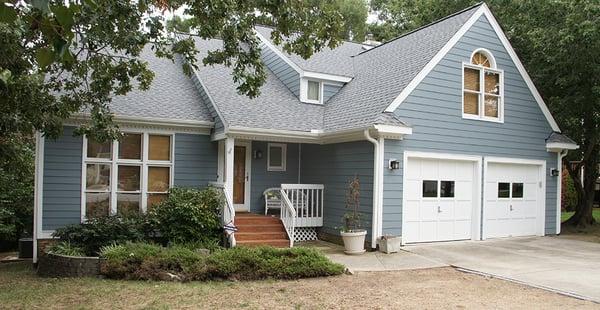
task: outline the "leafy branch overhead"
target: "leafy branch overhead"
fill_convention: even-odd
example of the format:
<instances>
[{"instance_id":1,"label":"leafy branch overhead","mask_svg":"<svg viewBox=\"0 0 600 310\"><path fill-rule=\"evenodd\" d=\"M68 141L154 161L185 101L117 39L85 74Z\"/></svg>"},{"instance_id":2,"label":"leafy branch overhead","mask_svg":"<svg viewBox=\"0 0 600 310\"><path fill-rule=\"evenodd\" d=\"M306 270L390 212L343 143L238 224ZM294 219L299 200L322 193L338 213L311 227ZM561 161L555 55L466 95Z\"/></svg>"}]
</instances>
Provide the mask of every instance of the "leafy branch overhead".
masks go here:
<instances>
[{"instance_id":1,"label":"leafy branch overhead","mask_svg":"<svg viewBox=\"0 0 600 310\"><path fill-rule=\"evenodd\" d=\"M112 97L125 94L137 87L143 90L150 86L154 75L140 55L144 52L151 52L159 57L173 60L178 56L184 60L182 70L189 74L200 65L222 64L232 68L232 77L241 93L254 98L260 94L260 87L266 80L266 71L260 59L259 42L254 32L254 25L268 17L274 27L273 40L281 44L285 50L306 58L324 47L334 47L339 44L342 32L341 16L333 0L323 1L209 1L169 1L161 0L149 1L91 0L71 1L33 0L29 1L1 1L0 6L0 51L3 56L0 60L0 128L2 136L39 130L49 137L56 137L60 134L63 122L75 113L86 112L91 115L91 123L81 127L79 133L89 134L100 140L119 137L118 128L114 123L109 106ZM165 28L167 12L181 11L191 17L188 22L189 32L175 35ZM193 37L223 39L223 47L209 53L205 59L198 59Z\"/></svg>"}]
</instances>

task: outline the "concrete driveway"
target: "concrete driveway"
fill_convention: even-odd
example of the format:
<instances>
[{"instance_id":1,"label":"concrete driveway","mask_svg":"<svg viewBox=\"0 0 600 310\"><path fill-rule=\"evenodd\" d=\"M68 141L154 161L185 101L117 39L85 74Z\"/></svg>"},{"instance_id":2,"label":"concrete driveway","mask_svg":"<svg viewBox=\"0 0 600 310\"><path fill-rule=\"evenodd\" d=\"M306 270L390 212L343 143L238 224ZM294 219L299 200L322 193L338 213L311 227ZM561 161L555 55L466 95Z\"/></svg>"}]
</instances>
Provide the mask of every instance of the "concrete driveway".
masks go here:
<instances>
[{"instance_id":1,"label":"concrete driveway","mask_svg":"<svg viewBox=\"0 0 600 310\"><path fill-rule=\"evenodd\" d=\"M468 270L518 282L537 287L548 289L580 298L600 302L600 244L552 237L529 237L523 238L500 239L484 241L471 241L413 245L405 246L404 250L447 264Z\"/></svg>"}]
</instances>

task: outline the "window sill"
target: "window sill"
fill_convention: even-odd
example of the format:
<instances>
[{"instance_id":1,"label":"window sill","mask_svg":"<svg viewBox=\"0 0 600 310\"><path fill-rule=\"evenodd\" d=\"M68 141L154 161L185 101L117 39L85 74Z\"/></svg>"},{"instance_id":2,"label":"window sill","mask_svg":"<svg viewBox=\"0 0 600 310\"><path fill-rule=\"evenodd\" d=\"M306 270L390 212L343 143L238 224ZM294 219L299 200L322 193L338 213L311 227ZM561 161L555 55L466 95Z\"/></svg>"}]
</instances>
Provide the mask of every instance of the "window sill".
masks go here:
<instances>
[{"instance_id":1,"label":"window sill","mask_svg":"<svg viewBox=\"0 0 600 310\"><path fill-rule=\"evenodd\" d=\"M482 117L475 115L463 114L462 117L462 119L474 120L478 121L482 121L496 123L504 123L503 119L495 118Z\"/></svg>"}]
</instances>

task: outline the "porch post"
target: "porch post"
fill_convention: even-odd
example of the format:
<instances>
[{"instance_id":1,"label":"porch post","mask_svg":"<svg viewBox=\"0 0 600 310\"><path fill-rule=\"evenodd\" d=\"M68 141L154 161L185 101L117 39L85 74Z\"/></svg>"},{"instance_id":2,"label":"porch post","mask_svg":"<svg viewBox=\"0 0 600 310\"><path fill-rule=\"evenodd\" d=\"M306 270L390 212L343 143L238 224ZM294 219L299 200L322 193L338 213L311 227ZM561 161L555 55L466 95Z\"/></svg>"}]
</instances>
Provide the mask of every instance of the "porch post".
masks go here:
<instances>
[{"instance_id":1,"label":"porch post","mask_svg":"<svg viewBox=\"0 0 600 310\"><path fill-rule=\"evenodd\" d=\"M234 147L235 139L228 136L225 140L225 167L224 182L224 186L227 192L231 199L233 199L233 191L234 157Z\"/></svg>"}]
</instances>

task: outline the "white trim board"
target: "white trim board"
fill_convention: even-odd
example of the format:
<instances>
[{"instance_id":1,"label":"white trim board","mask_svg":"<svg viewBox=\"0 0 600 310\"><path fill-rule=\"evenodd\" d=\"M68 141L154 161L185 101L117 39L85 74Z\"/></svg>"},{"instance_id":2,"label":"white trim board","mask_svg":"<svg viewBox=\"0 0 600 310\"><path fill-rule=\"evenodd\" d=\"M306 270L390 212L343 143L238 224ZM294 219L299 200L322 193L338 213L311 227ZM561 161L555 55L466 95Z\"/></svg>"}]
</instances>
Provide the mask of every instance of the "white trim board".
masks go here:
<instances>
[{"instance_id":1,"label":"white trim board","mask_svg":"<svg viewBox=\"0 0 600 310\"><path fill-rule=\"evenodd\" d=\"M554 119L534 84L500 26L487 5L484 2L481 6L458 31L443 47L402 91L385 110L385 112L394 112L398 107L413 91L421 82L434 68L460 39L473 25L481 16L485 16L496 33L527 85L547 120L554 131L560 132L560 128Z\"/></svg>"}]
</instances>

